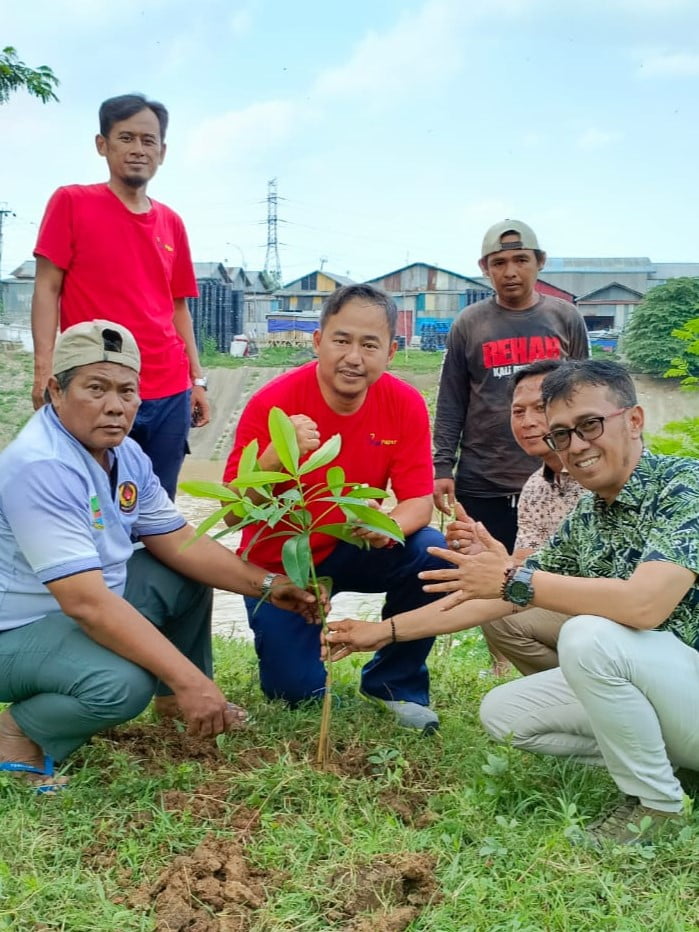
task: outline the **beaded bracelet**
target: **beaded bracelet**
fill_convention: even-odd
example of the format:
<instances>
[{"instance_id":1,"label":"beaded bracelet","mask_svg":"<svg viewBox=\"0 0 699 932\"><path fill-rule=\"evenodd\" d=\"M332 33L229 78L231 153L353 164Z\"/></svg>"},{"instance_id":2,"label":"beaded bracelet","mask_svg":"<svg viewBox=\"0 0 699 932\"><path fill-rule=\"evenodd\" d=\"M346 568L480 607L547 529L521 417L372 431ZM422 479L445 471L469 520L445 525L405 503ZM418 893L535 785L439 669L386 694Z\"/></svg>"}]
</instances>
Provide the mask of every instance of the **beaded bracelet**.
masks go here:
<instances>
[{"instance_id":1,"label":"beaded bracelet","mask_svg":"<svg viewBox=\"0 0 699 932\"><path fill-rule=\"evenodd\" d=\"M392 615L389 619L391 630L391 643L396 643L397 640L394 617Z\"/></svg>"}]
</instances>

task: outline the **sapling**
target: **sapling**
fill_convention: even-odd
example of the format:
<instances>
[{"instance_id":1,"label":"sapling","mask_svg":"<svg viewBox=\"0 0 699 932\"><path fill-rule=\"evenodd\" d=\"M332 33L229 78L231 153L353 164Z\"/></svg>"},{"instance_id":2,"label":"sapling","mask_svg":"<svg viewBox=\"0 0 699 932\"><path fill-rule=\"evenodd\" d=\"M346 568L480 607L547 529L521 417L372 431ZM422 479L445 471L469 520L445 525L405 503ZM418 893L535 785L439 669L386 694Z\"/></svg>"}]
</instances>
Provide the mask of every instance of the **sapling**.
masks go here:
<instances>
[{"instance_id":1,"label":"sapling","mask_svg":"<svg viewBox=\"0 0 699 932\"><path fill-rule=\"evenodd\" d=\"M271 537L284 538L281 554L284 571L294 584L314 593L320 622L325 632L327 623L322 594L323 585L332 593L332 580L324 581L317 576L311 549L311 534L325 534L361 548L368 548L371 544L356 533L362 530L381 534L398 543L404 540L403 532L395 521L375 507L376 502L389 496L387 491L353 482L346 477L343 467L330 465L341 451L341 435L335 434L302 460L294 426L288 415L276 407L270 410L268 424L270 437L282 470L262 470L258 462L259 447L257 439L244 446L240 459L237 476L227 485L201 481L190 481L181 484L180 489L193 496L217 500L221 505L197 527L196 536L206 533L228 515L233 515L235 524L215 534L217 538L252 524L261 525L243 554L244 559L264 529L272 529ZM325 662L326 679L316 760L319 765L325 765L329 755L330 721L332 697L332 662ZM310 475L328 467L318 478Z\"/></svg>"}]
</instances>

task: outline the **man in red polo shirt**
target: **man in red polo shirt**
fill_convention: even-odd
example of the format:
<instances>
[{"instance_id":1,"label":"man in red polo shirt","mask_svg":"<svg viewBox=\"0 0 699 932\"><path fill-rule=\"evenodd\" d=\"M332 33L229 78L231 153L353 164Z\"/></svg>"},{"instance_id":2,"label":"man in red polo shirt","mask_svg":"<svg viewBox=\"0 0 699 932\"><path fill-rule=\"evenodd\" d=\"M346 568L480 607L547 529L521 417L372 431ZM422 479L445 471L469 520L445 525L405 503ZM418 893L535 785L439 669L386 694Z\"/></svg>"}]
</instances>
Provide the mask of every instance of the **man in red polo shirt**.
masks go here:
<instances>
[{"instance_id":1,"label":"man in red polo shirt","mask_svg":"<svg viewBox=\"0 0 699 932\"><path fill-rule=\"evenodd\" d=\"M102 184L61 186L50 199L40 229L35 252L37 263L32 315L35 356L33 399L36 409L43 404L57 329L98 318L111 319L134 332L142 358L140 390L143 401L131 434L152 460L154 471L173 500L178 476L187 448L187 437L193 410L197 410L199 426L209 421L209 409L187 299L198 294L185 228L178 214L147 196L147 186L166 156L167 108L140 95L124 95L106 100L99 110L100 132L95 139L98 153L108 161L109 180Z\"/></svg>"}]
</instances>

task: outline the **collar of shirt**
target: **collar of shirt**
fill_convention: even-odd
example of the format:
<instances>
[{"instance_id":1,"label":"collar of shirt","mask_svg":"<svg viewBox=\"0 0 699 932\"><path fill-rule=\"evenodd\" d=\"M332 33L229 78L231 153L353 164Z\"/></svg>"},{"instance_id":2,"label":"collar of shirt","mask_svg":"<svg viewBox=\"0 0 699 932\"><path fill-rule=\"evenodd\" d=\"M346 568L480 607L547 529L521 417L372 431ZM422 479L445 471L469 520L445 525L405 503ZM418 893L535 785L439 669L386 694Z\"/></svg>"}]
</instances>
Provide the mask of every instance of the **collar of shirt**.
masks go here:
<instances>
[{"instance_id":1,"label":"collar of shirt","mask_svg":"<svg viewBox=\"0 0 699 932\"><path fill-rule=\"evenodd\" d=\"M595 509L599 511L604 512L617 507L628 510L637 511L647 494L648 482L652 481L657 457L648 450L644 448L638 463L614 501L608 504L601 498L595 494Z\"/></svg>"}]
</instances>

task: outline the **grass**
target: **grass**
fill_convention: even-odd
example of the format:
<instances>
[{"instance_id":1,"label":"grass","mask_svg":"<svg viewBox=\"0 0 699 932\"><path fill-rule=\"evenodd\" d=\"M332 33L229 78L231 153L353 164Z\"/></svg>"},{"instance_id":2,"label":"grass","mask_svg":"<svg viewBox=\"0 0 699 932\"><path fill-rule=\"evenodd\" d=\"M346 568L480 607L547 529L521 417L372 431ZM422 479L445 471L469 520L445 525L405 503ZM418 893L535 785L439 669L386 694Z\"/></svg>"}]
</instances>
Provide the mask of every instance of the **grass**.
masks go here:
<instances>
[{"instance_id":1,"label":"grass","mask_svg":"<svg viewBox=\"0 0 699 932\"><path fill-rule=\"evenodd\" d=\"M488 659L479 636L462 634L449 652L436 647L432 661L434 701L442 716L442 734L427 740L395 728L390 718L355 696L360 661L356 656L338 665L338 702L333 721L333 772L320 772L312 766L318 722L317 706L291 711L261 699L252 648L237 641L216 640L217 678L228 694L249 708L253 720L247 731L223 738L204 752L173 729L166 733L148 719L97 739L70 760L71 788L56 798L38 798L6 776L0 782L0 930L62 929L71 932L181 928L305 932L399 929L463 932L487 930L616 930L687 930L699 928L696 863L699 852L699 825L686 830L681 840L638 850L612 848L600 854L571 843L580 826L615 802L616 790L604 771L520 753L488 742L477 720L478 702L493 682L477 675ZM221 902L207 892L221 870L215 862L205 884L187 859L189 902L201 911L200 925L165 925L168 885L161 877L202 842L239 855L249 893L242 925L217 925ZM229 899L222 910L230 916L241 903Z\"/></svg>"},{"instance_id":2,"label":"grass","mask_svg":"<svg viewBox=\"0 0 699 932\"><path fill-rule=\"evenodd\" d=\"M206 368L274 367L288 368L299 365L314 357L311 348L276 346L262 347L257 356L245 357L234 357L224 353L213 351L205 345L200 355L201 365Z\"/></svg>"},{"instance_id":3,"label":"grass","mask_svg":"<svg viewBox=\"0 0 699 932\"><path fill-rule=\"evenodd\" d=\"M20 351L12 351L0 353L0 371L2 375L2 391L0 395L0 449L5 447L33 413L31 398L31 387L33 375L33 355Z\"/></svg>"},{"instance_id":4,"label":"grass","mask_svg":"<svg viewBox=\"0 0 699 932\"><path fill-rule=\"evenodd\" d=\"M247 706L253 719L248 730L204 746L143 716L141 721L97 738L68 761L71 788L56 798L38 798L12 777L0 774L0 930L85 932L188 929L200 932L381 932L406 929L415 932L648 932L686 932L699 928L698 882L699 828L695 822L677 841L637 850L611 849L598 853L573 843L582 826L615 803L617 792L606 772L493 745L482 732L477 715L479 700L494 682L478 674L489 662L480 637L469 632L437 645L431 655L433 701L443 720L440 735L428 740L396 729L390 719L355 695L360 659L353 656L336 667L338 703L333 715L333 771L321 773L312 766L320 711L314 706L293 712L262 700L252 646L238 641L216 639L217 678L229 696ZM31 355L9 352L0 358L3 382L0 448L30 415ZM409 353L410 371L440 362L441 355Z\"/></svg>"},{"instance_id":5,"label":"grass","mask_svg":"<svg viewBox=\"0 0 699 932\"><path fill-rule=\"evenodd\" d=\"M299 365L315 357L310 347L294 347L276 346L262 347L258 355L253 357L233 357L205 346L201 354L201 360L203 368L239 368L244 366L259 367L280 367L287 368ZM419 349L398 350L391 363L390 370L405 371L416 373L438 373L441 367L443 352L423 352Z\"/></svg>"}]
</instances>

